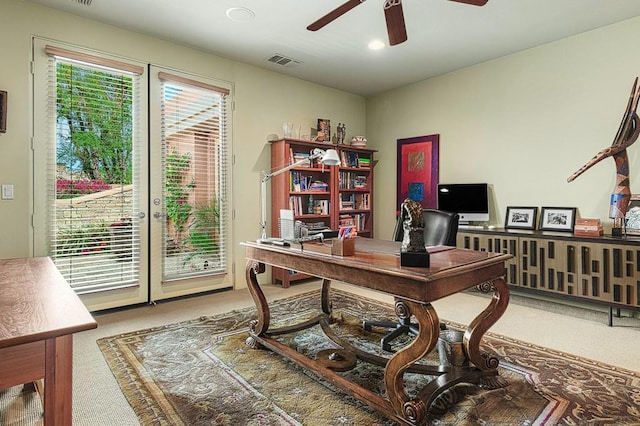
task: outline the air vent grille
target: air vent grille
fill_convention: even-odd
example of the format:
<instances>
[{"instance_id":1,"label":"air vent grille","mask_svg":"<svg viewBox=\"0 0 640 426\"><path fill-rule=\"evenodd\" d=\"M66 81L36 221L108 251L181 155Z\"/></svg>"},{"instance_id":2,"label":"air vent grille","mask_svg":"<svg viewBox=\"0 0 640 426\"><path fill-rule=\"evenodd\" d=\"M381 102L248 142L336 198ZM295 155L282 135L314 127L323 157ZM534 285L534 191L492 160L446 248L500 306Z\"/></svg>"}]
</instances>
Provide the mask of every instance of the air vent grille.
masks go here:
<instances>
[{"instance_id":1,"label":"air vent grille","mask_svg":"<svg viewBox=\"0 0 640 426\"><path fill-rule=\"evenodd\" d=\"M267 57L267 61L278 65L285 66L289 66L298 64L302 63L302 62L286 56L281 54L275 54L268 58Z\"/></svg>"},{"instance_id":2,"label":"air vent grille","mask_svg":"<svg viewBox=\"0 0 640 426\"><path fill-rule=\"evenodd\" d=\"M71 0L74 1L76 3L87 6L90 6L92 2L92 0Z\"/></svg>"}]
</instances>

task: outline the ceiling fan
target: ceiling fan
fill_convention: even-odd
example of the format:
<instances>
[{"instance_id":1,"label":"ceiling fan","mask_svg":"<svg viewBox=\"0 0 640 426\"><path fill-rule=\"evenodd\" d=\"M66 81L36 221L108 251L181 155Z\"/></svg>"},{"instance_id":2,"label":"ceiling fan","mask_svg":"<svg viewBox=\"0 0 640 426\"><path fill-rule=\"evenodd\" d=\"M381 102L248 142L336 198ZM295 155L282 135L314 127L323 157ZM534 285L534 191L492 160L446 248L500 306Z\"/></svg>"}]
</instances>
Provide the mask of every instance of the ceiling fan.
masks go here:
<instances>
[{"instance_id":1,"label":"ceiling fan","mask_svg":"<svg viewBox=\"0 0 640 426\"><path fill-rule=\"evenodd\" d=\"M384 10L389 42L391 46L399 44L407 40L407 36L402 5L402 0L385 0L384 5ZM317 31L349 11L367 0L348 0L348 1L320 18L306 28L311 31ZM448 0L477 6L484 6L489 0Z\"/></svg>"}]
</instances>

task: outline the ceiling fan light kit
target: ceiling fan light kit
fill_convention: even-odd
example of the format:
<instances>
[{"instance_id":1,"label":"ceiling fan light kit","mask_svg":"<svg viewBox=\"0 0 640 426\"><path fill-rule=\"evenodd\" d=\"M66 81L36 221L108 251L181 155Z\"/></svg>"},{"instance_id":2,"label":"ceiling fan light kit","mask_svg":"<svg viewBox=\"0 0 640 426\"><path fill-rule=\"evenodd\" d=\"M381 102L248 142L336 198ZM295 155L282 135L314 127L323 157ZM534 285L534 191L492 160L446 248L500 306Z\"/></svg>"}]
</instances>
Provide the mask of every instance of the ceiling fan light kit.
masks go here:
<instances>
[{"instance_id":1,"label":"ceiling fan light kit","mask_svg":"<svg viewBox=\"0 0 640 426\"><path fill-rule=\"evenodd\" d=\"M389 40L389 44L392 46L403 43L408 39L406 29L402 4L402 0L385 0L383 8L384 12ZM348 12L357 6L365 2L367 0L349 0L312 23L306 28L310 31L317 31ZM454 2L477 6L484 6L489 0L448 0Z\"/></svg>"}]
</instances>

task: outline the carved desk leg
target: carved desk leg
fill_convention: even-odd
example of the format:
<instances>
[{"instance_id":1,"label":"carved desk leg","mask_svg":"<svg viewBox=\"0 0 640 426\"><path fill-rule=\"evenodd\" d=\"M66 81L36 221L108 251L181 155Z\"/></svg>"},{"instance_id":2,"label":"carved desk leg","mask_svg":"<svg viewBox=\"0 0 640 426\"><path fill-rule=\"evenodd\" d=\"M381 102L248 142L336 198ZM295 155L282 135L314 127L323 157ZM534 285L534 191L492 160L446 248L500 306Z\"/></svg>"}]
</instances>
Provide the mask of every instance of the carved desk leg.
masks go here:
<instances>
[{"instance_id":1,"label":"carved desk leg","mask_svg":"<svg viewBox=\"0 0 640 426\"><path fill-rule=\"evenodd\" d=\"M497 369L499 362L498 358L487 353L481 352L479 346L482 338L485 333L504 313L508 305L510 295L508 287L504 280L502 278L491 281L494 292L493 297L488 307L475 318L468 327L464 335L463 344L471 362L481 370L486 372ZM490 389L507 386L505 381L496 377L487 377L481 378L481 385Z\"/></svg>"},{"instance_id":2,"label":"carved desk leg","mask_svg":"<svg viewBox=\"0 0 640 426\"><path fill-rule=\"evenodd\" d=\"M408 345L392 356L385 367L384 380L390 402L395 412L401 417L413 424L421 424L426 418L428 408L423 400L415 399L410 399L404 387L404 373L410 365L422 358L434 348L438 339L440 323L437 313L431 304L420 304L409 301L400 301L396 303L396 312L399 308L398 304L406 304L405 309L409 316L412 312L419 325L420 335Z\"/></svg>"},{"instance_id":3,"label":"carved desk leg","mask_svg":"<svg viewBox=\"0 0 640 426\"><path fill-rule=\"evenodd\" d=\"M330 316L332 312L332 304L330 300L330 288L331 280L325 279L322 280L321 303L322 312Z\"/></svg>"},{"instance_id":4,"label":"carved desk leg","mask_svg":"<svg viewBox=\"0 0 640 426\"><path fill-rule=\"evenodd\" d=\"M249 326L249 336L246 340L246 344L253 348L257 348L259 344L253 336L259 336L263 334L268 330L270 323L270 310L266 298L259 285L257 279L257 274L265 272L265 264L248 259L246 263L246 280L248 288L256 306L258 316L257 320L250 321Z\"/></svg>"}]
</instances>

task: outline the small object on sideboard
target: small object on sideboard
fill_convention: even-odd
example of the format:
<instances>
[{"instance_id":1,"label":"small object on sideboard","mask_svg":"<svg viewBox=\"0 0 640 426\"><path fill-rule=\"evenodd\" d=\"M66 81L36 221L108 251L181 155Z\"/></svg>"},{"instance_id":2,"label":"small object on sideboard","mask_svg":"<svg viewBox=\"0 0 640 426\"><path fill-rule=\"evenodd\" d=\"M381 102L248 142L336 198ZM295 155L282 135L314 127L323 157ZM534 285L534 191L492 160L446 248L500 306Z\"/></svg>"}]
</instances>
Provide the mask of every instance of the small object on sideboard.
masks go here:
<instances>
[{"instance_id":1,"label":"small object on sideboard","mask_svg":"<svg viewBox=\"0 0 640 426\"><path fill-rule=\"evenodd\" d=\"M602 224L600 219L590 218L578 218L576 222L574 229L574 235L579 236L602 236L604 233Z\"/></svg>"}]
</instances>

